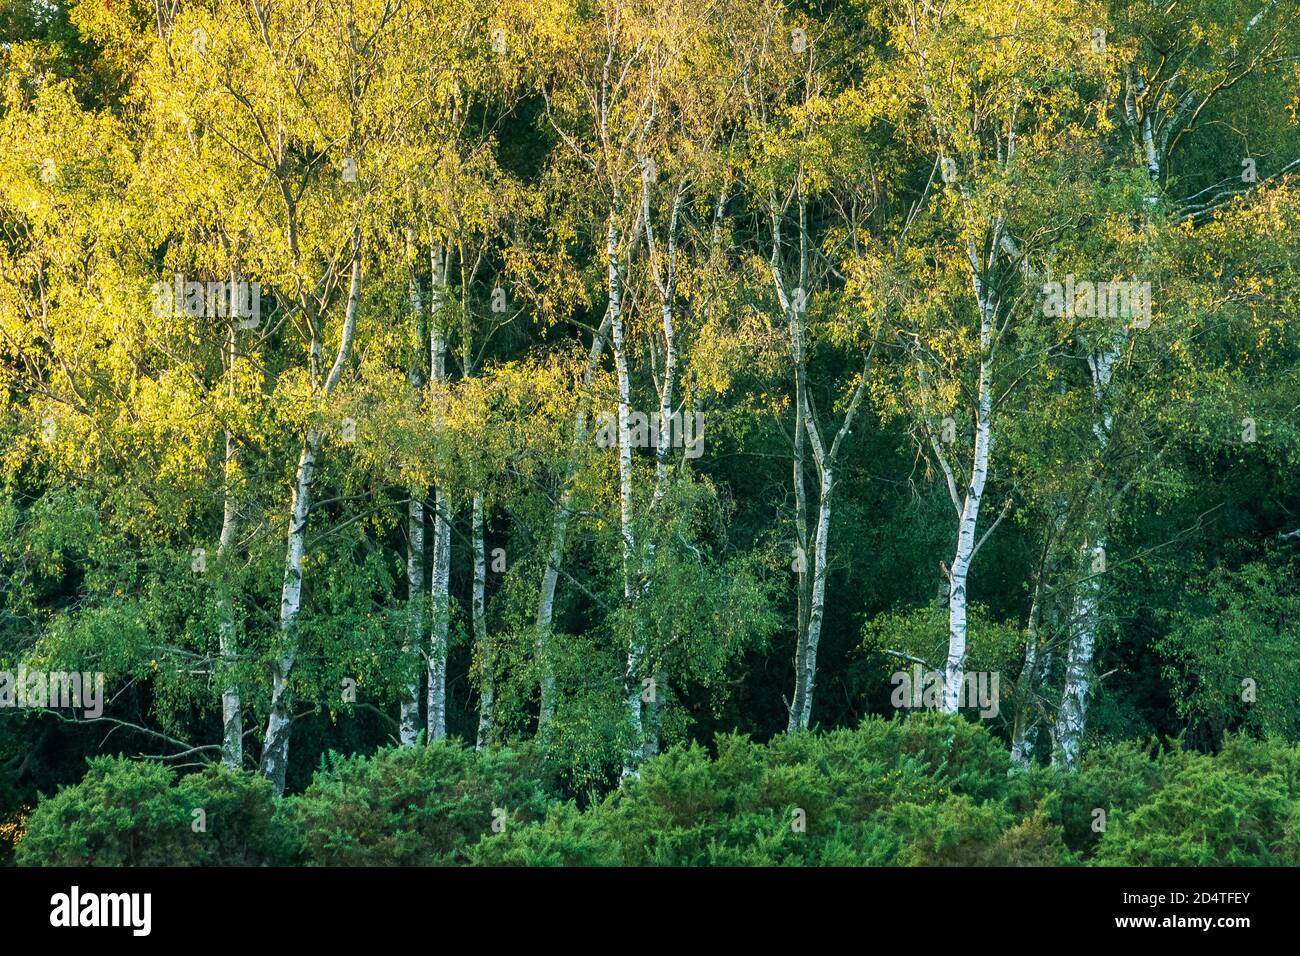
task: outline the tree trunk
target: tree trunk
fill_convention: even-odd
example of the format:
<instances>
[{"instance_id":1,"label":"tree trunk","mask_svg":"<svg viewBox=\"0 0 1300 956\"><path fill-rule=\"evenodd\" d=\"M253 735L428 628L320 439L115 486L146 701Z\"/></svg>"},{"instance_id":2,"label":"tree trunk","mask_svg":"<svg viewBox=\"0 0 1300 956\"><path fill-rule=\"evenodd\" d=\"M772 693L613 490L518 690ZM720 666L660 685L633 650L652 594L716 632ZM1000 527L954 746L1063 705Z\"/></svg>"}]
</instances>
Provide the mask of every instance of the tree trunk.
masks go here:
<instances>
[{"instance_id":1,"label":"tree trunk","mask_svg":"<svg viewBox=\"0 0 1300 956\"><path fill-rule=\"evenodd\" d=\"M1076 590L1074 606L1069 625L1070 640L1066 660L1066 671L1057 723L1055 754L1066 769L1073 769L1081 751L1086 723L1087 700L1090 690L1092 664L1098 636L1101 599L1101 575L1104 571L1106 538L1098 523L1089 522L1093 546L1084 548L1080 563L1082 579ZM1121 354L1126 335L1121 335L1114 346L1101 352L1089 354L1089 365L1093 380L1094 395L1101 413L1092 426L1100 455L1105 453L1113 422L1107 395L1114 367Z\"/></svg>"},{"instance_id":2,"label":"tree trunk","mask_svg":"<svg viewBox=\"0 0 1300 956\"><path fill-rule=\"evenodd\" d=\"M976 297L981 309L979 404L970 484L964 499L959 520L957 544L950 572L949 601L949 644L945 670L942 707L946 713L956 713L959 708L967 649L967 585L971 564L977 544L976 532L989 464L992 406L990 353L994 326L994 305L991 291L985 288L976 270L973 275Z\"/></svg>"},{"instance_id":3,"label":"tree trunk","mask_svg":"<svg viewBox=\"0 0 1300 956\"><path fill-rule=\"evenodd\" d=\"M609 308L618 390L617 427L618 434L620 523L624 599L626 606L631 607L636 600L635 573L635 541L633 528L632 465L629 424L630 402L630 383L621 309L621 280L618 265L619 230L618 225L619 205L615 202L610 211L606 248L608 272ZM644 650L643 643L635 633L629 636L625 677L626 685L626 704L634 743L625 761L624 775L634 774L639 763L643 734L640 675Z\"/></svg>"},{"instance_id":4,"label":"tree trunk","mask_svg":"<svg viewBox=\"0 0 1300 956\"><path fill-rule=\"evenodd\" d=\"M219 651L227 674L222 693L223 736L222 761L227 768L238 769L243 765L241 696L237 683L230 674L236 664L238 650L233 601L227 578L229 572L228 561L221 562L222 583L221 604L221 621L219 627ZM223 516L218 553L219 559L228 559L235 544L238 522L234 485L239 469L239 444L229 428L225 430L225 453L223 471ZM232 306L230 310L228 395L233 398L236 394L239 317ZM238 271L231 269L231 290L232 304L237 289Z\"/></svg>"},{"instance_id":5,"label":"tree trunk","mask_svg":"<svg viewBox=\"0 0 1300 956\"><path fill-rule=\"evenodd\" d=\"M1036 575L1028 624L1025 657L1017 683L1011 745L1012 760L1020 767L1029 767L1035 747L1036 731L1042 717L1036 701L1040 686L1040 665L1043 659L1040 649L1043 594L1051 561L1050 552Z\"/></svg>"},{"instance_id":6,"label":"tree trunk","mask_svg":"<svg viewBox=\"0 0 1300 956\"><path fill-rule=\"evenodd\" d=\"M789 732L810 727L816 672L816 661L823 618L827 571L827 558L833 478L830 468L826 467L822 471L819 487L818 517L815 536L811 593L806 633L796 650L796 684L788 726Z\"/></svg>"},{"instance_id":7,"label":"tree trunk","mask_svg":"<svg viewBox=\"0 0 1300 956\"><path fill-rule=\"evenodd\" d=\"M450 563L450 504L444 483L440 482L435 489L433 559L431 582L432 625L428 666L427 711L427 739L431 743L446 736L446 688L447 646L450 611L449 579ZM431 380L438 387L446 381L446 336L443 315L446 281L446 252L441 243L433 242L431 250L431 313L430 320Z\"/></svg>"},{"instance_id":8,"label":"tree trunk","mask_svg":"<svg viewBox=\"0 0 1300 956\"><path fill-rule=\"evenodd\" d=\"M672 439L677 368L679 358L674 324L676 279L677 231L684 189L678 189L671 207L667 235L667 257L662 274L653 261L656 254L650 197L650 185L648 179L643 185L643 217L652 266L652 273L661 301L661 327L664 339L664 368L658 408L659 424L656 436L656 469L649 514L654 517L667 490L668 476L668 462ZM655 669L652 681L653 692L648 700L642 700L649 712L644 722L644 738L641 745L641 759L648 759L659 752L659 739L668 683L667 673L660 667ZM652 536L647 536L643 548L641 596L649 590L655 554L655 545Z\"/></svg>"},{"instance_id":9,"label":"tree trunk","mask_svg":"<svg viewBox=\"0 0 1300 956\"><path fill-rule=\"evenodd\" d=\"M423 633L425 522L425 511L420 491L411 488L408 508L407 561L408 609L407 635L403 648L403 657L411 672L404 689L400 709L399 741L402 747L413 746L417 740L420 722L419 703L421 680L418 670L414 670L414 662L417 658L416 650Z\"/></svg>"},{"instance_id":10,"label":"tree trunk","mask_svg":"<svg viewBox=\"0 0 1300 956\"><path fill-rule=\"evenodd\" d=\"M482 493L475 493L472 504L472 541L474 574L472 600L472 610L474 641L477 648L482 682L479 720L475 746L481 750L489 743L494 728L494 679L492 654L488 639L485 608L486 570L484 523L484 501Z\"/></svg>"},{"instance_id":11,"label":"tree trunk","mask_svg":"<svg viewBox=\"0 0 1300 956\"><path fill-rule=\"evenodd\" d=\"M302 570L306 530L311 506L311 486L322 437L316 429L309 429L298 461L292 495L280 613L281 655L273 666L271 707L266 728L260 772L272 781L278 792L283 792L287 767L292 719L292 693L290 679L297 655L297 639L294 628L301 604ZM323 388L323 395L331 395L351 352L361 288L361 242L358 234L354 240L350 287L338 353Z\"/></svg>"},{"instance_id":12,"label":"tree trunk","mask_svg":"<svg viewBox=\"0 0 1300 956\"><path fill-rule=\"evenodd\" d=\"M1096 550L1085 547L1082 552L1080 565L1085 579L1078 587L1070 627L1070 641L1067 656L1066 671L1056 730L1056 748L1060 762L1068 770L1076 765L1081 749L1085 726L1087 699L1089 693L1092 662L1097 637L1100 596L1100 582L1092 566ZM1096 545L1104 555L1104 538Z\"/></svg>"},{"instance_id":13,"label":"tree trunk","mask_svg":"<svg viewBox=\"0 0 1300 956\"><path fill-rule=\"evenodd\" d=\"M402 691L400 707L399 740L401 747L413 746L419 736L421 677L414 664L419 657L417 650L423 637L425 554L425 520L424 491L414 487L409 490L407 525L407 552L408 619L406 636L402 651L404 662L411 672ZM418 394L423 385L423 318L419 282L413 268L410 290L416 349L408 374L408 380L413 392Z\"/></svg>"}]
</instances>

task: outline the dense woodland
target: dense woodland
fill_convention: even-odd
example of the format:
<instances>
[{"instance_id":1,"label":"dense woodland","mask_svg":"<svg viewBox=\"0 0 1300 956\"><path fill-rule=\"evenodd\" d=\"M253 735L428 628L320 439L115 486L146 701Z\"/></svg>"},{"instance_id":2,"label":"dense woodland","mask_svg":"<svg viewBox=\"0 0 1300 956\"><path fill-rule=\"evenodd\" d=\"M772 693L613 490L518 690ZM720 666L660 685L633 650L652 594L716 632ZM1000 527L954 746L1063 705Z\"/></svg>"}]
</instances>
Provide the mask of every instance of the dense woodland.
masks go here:
<instances>
[{"instance_id":1,"label":"dense woodland","mask_svg":"<svg viewBox=\"0 0 1300 956\"><path fill-rule=\"evenodd\" d=\"M0 6L0 856L31 863L1300 863L1300 248L1300 7L1290 0L6 0ZM54 673L85 680L75 707L47 692Z\"/></svg>"}]
</instances>

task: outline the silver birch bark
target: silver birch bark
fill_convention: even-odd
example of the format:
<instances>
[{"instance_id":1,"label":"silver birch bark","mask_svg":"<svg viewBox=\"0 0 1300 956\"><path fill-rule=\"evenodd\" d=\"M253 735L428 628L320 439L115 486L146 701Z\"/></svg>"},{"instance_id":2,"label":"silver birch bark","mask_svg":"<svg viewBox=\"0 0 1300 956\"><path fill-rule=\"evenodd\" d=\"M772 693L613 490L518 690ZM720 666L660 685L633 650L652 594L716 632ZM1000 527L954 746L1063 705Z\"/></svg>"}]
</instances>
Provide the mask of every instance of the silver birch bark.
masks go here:
<instances>
[{"instance_id":1,"label":"silver birch bark","mask_svg":"<svg viewBox=\"0 0 1300 956\"><path fill-rule=\"evenodd\" d=\"M474 572L472 598L472 621L475 644L479 651L479 662L483 677L476 745L477 749L483 749L490 741L494 725L494 685L493 662L488 638L485 607L486 567L484 532L484 499L481 492L473 496L471 521Z\"/></svg>"},{"instance_id":2,"label":"silver birch bark","mask_svg":"<svg viewBox=\"0 0 1300 956\"><path fill-rule=\"evenodd\" d=\"M796 629L795 685L789 707L788 732L807 728L810 724L816 676L816 662L824 613L835 462L843 441L851 431L866 390L866 382L875 350L875 342L867 352L859 381L829 448L824 444L808 389L804 320L807 301L808 261L808 237L805 200L799 189L799 286L789 291L780 270L781 212L773 194L769 194L769 214L772 226L770 269L779 305L788 318L791 341L791 355L795 373L796 409L793 479L796 502L797 537L801 560L798 566L798 617ZM803 442L806 435L818 476L818 515L813 545L811 587L807 587L807 506L804 484L804 459Z\"/></svg>"},{"instance_id":3,"label":"silver birch bark","mask_svg":"<svg viewBox=\"0 0 1300 956\"><path fill-rule=\"evenodd\" d=\"M225 431L225 452L223 470L223 516L218 549L218 558L228 558L235 544L238 522L234 484L239 468L240 447L232 431L228 427ZM240 769L243 763L241 698L238 685L229 675L222 689L222 708L223 728L222 763L229 768ZM233 601L225 577L228 572L226 562L222 561L221 621L219 627L219 651L228 674L234 666L238 653ZM237 361L239 353L239 318L234 307L234 297L238 288L238 271L232 268L229 344L229 371L228 394L233 399L236 394Z\"/></svg>"},{"instance_id":4,"label":"silver birch bark","mask_svg":"<svg viewBox=\"0 0 1300 956\"><path fill-rule=\"evenodd\" d=\"M279 622L282 645L281 655L273 666L271 707L266 728L260 772L272 780L278 792L283 792L287 766L292 718L292 698L290 679L297 655L297 639L294 628L301 606L302 569L307 524L311 507L311 487L322 438L318 429L310 428L300 453L292 494ZM321 392L327 396L333 392L351 353L361 286L361 243L358 235L354 240L350 287L338 352ZM313 343L313 351L319 354L319 341Z\"/></svg>"},{"instance_id":5,"label":"silver birch bark","mask_svg":"<svg viewBox=\"0 0 1300 956\"><path fill-rule=\"evenodd\" d=\"M624 601L629 608L637 599L634 579L635 546L632 505L632 461L629 426L630 400L630 384L622 315L621 280L618 261L619 245L619 204L616 197L610 209L606 246L610 320L618 390L617 427L618 436L620 523ZM641 639L635 633L629 637L625 678L627 687L626 702L634 745L625 762L624 775L634 774L639 763L643 732L640 672L645 650Z\"/></svg>"},{"instance_id":6,"label":"silver birch bark","mask_svg":"<svg viewBox=\"0 0 1300 956\"><path fill-rule=\"evenodd\" d=\"M969 248L974 292L980 311L980 355L977 420L970 481L960 508L957 543L949 574L949 645L945 668L942 708L946 713L956 713L959 707L967 648L967 584L972 561L979 544L975 536L988 470L991 444L992 386L991 350L995 324L996 303L991 289L986 288L981 267L972 242Z\"/></svg>"},{"instance_id":7,"label":"silver birch bark","mask_svg":"<svg viewBox=\"0 0 1300 956\"><path fill-rule=\"evenodd\" d=\"M674 324L677 277L677 238L681 207L685 196L685 184L680 184L673 198L667 229L667 253L663 271L659 268L657 243L653 226L650 179L643 180L642 211L651 275L660 299L661 326L664 342L664 371L659 393L659 425L656 437L656 471L649 512L652 517L658 509L667 489L669 451L671 446L677 370L679 356ZM641 758L646 759L658 753L661 710L668 687L667 672L657 667L653 676L653 692L648 702L650 714L645 723L644 738L641 743ZM655 549L653 539L647 536L642 564L642 594L649 588Z\"/></svg>"},{"instance_id":8,"label":"silver birch bark","mask_svg":"<svg viewBox=\"0 0 1300 956\"><path fill-rule=\"evenodd\" d=\"M796 683L787 730L792 731L809 728L815 687L817 654L823 617L827 571L827 552L831 511L830 495L833 488L832 471L828 468L823 470L820 477L818 515L814 544L812 584L806 633L796 650Z\"/></svg>"},{"instance_id":9,"label":"silver birch bark","mask_svg":"<svg viewBox=\"0 0 1300 956\"><path fill-rule=\"evenodd\" d=\"M423 491L414 487L409 490L407 522L407 561L408 617L406 638L403 647L403 657L408 667L413 667L423 632L424 581L425 567L425 512ZM420 727L419 699L421 688L420 673L413 669L404 689L400 705L399 742L402 747L415 745ZM423 346L422 321L422 304L418 279L413 270L410 291L417 357L413 360L407 377L412 390L418 393L423 386L423 359L419 357Z\"/></svg>"},{"instance_id":10,"label":"silver birch bark","mask_svg":"<svg viewBox=\"0 0 1300 956\"><path fill-rule=\"evenodd\" d=\"M427 738L430 743L446 736L446 685L447 645L450 609L449 582L450 558L450 505L444 484L440 482L435 488L433 557L431 579L432 624L428 665L427 712ZM431 381L438 387L446 381L446 334L442 315L447 277L446 251L442 243L434 242L431 248L431 313L430 317Z\"/></svg>"},{"instance_id":11,"label":"silver birch bark","mask_svg":"<svg viewBox=\"0 0 1300 956\"><path fill-rule=\"evenodd\" d=\"M1101 591L1100 571L1095 567L1096 557L1100 556L1104 568L1106 537L1099 524L1093 521L1091 547L1086 542L1081 557L1081 580L1076 591L1074 609L1070 621L1070 640L1067 654L1066 671L1056 729L1056 751L1063 766L1069 769L1076 765L1082 746L1086 719L1087 699L1090 691L1091 673L1099 626ZM1128 336L1122 334L1113 346L1100 352L1090 352L1088 361L1094 388L1094 396L1101 410L1100 420L1094 422L1093 429L1100 453L1105 453L1113 421L1106 399L1114 368Z\"/></svg>"},{"instance_id":12,"label":"silver birch bark","mask_svg":"<svg viewBox=\"0 0 1300 956\"><path fill-rule=\"evenodd\" d=\"M416 658L416 649L423 632L425 514L423 501L417 489L411 489L408 503L407 528L407 579L409 611L406 640L403 646L403 656L409 667ZM419 702L421 683L419 672L414 670L404 686L400 710L399 742L402 747L413 746L417 741L420 728Z\"/></svg>"}]
</instances>

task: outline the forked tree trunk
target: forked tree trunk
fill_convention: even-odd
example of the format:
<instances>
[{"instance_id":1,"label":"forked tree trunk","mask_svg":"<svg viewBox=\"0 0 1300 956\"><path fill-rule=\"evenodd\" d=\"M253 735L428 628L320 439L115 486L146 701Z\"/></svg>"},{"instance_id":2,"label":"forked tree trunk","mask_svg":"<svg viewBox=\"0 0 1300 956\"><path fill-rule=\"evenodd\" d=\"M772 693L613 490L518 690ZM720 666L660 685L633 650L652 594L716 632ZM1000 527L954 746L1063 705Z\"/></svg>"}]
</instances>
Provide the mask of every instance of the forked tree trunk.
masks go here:
<instances>
[{"instance_id":1,"label":"forked tree trunk","mask_svg":"<svg viewBox=\"0 0 1300 956\"><path fill-rule=\"evenodd\" d=\"M292 720L292 691L290 680L298 652L295 624L301 607L302 572L306 530L310 513L312 484L322 438L315 428L309 430L299 456L292 494L280 612L281 652L273 667L271 705L266 728L260 772L272 781L278 792L283 792L287 767ZM361 286L361 242L357 235L354 248L349 292L343 329L336 358L322 389L324 396L332 394L351 353Z\"/></svg>"},{"instance_id":2,"label":"forked tree trunk","mask_svg":"<svg viewBox=\"0 0 1300 956\"><path fill-rule=\"evenodd\" d=\"M1075 592L1075 603L1069 626L1070 640L1067 655L1065 676L1056 729L1056 755L1063 766L1069 770L1077 764L1085 731L1087 703L1091 687L1092 666L1100 624L1101 576L1104 571L1106 537L1099 524L1091 522L1091 546L1085 545L1080 563L1081 580ZM1123 334L1110 349L1089 355L1089 365L1093 380L1094 396L1100 410L1100 418L1094 421L1093 430L1100 454L1104 454L1108 444L1113 418L1108 405L1108 393L1113 371L1127 337Z\"/></svg>"}]
</instances>

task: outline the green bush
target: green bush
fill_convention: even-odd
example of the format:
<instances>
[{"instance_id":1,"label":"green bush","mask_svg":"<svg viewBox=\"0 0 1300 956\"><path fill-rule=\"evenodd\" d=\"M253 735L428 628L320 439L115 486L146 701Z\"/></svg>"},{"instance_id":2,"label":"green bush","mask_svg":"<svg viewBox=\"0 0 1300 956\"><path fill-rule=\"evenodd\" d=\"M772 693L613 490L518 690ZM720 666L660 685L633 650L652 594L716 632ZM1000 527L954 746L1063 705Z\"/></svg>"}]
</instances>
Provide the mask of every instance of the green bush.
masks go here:
<instances>
[{"instance_id":1,"label":"green bush","mask_svg":"<svg viewBox=\"0 0 1300 956\"><path fill-rule=\"evenodd\" d=\"M292 861L292 836L277 813L275 793L268 780L253 774L212 767L177 780L174 772L162 764L111 757L91 758L88 771L82 781L40 801L27 822L27 832L16 848L16 861L19 865L108 866L180 866L272 864Z\"/></svg>"},{"instance_id":2,"label":"green bush","mask_svg":"<svg viewBox=\"0 0 1300 956\"><path fill-rule=\"evenodd\" d=\"M533 749L476 752L455 741L440 741L428 746L382 749L371 757L330 755L302 795L289 799L308 863L319 865L447 865L468 862L468 848L493 832L494 821L507 830L542 819L552 798L544 785L542 762Z\"/></svg>"},{"instance_id":3,"label":"green bush","mask_svg":"<svg viewBox=\"0 0 1300 956\"><path fill-rule=\"evenodd\" d=\"M867 719L856 730L780 735L764 746L741 736L720 736L716 759L698 745L676 747L641 766L639 777L627 779L617 791L577 820L572 813L557 814L540 826L515 832L495 845L481 845L474 861L492 863L534 860L581 862L607 859L593 848L603 839L610 858L631 866L876 865L958 865L962 864L1039 865L1073 862L1056 824L1041 805L1031 802L1019 813L1007 803L1009 759L1004 747L982 727L964 719L926 713L895 720Z\"/></svg>"},{"instance_id":4,"label":"green bush","mask_svg":"<svg viewBox=\"0 0 1300 956\"><path fill-rule=\"evenodd\" d=\"M1102 834L1093 829L1095 809L1105 810L1108 823L1114 815L1130 812L1148 801L1165 784L1166 762L1158 755L1154 743L1143 746L1133 742L1120 742L1092 749L1085 753L1076 770L1070 773L1050 770L1050 785L1059 795L1056 818L1063 830L1067 846L1089 857L1095 850Z\"/></svg>"},{"instance_id":5,"label":"green bush","mask_svg":"<svg viewBox=\"0 0 1300 956\"><path fill-rule=\"evenodd\" d=\"M502 833L489 835L467 850L469 862L481 866L618 866L621 862L619 848L598 830L593 815L581 813L574 803L551 805L544 820L533 826L507 827Z\"/></svg>"},{"instance_id":6,"label":"green bush","mask_svg":"<svg viewBox=\"0 0 1300 956\"><path fill-rule=\"evenodd\" d=\"M97 757L81 782L39 802L15 851L19 865L254 865L259 864L553 866L866 866L1293 865L1300 863L1300 746L1229 736L1217 756L1131 743L1107 744L1089 751L1073 773L1050 767L1012 768L1006 749L983 725L960 717L920 712L891 720L870 717L854 730L779 735L764 745L733 734L719 737L716 756L697 744L676 746L647 762L612 793L583 810L560 799L541 752L532 746L479 753L455 741L380 751L371 757L330 755L301 796L279 799L262 777L215 767L179 778L163 764ZM22 834L20 816L0 827L0 836ZM1105 832L1093 831L1094 809L1106 810ZM195 833L195 811L202 809L205 826Z\"/></svg>"},{"instance_id":7,"label":"green bush","mask_svg":"<svg viewBox=\"0 0 1300 956\"><path fill-rule=\"evenodd\" d=\"M1099 865L1191 866L1246 865L1284 865L1297 863L1294 831L1296 804L1288 799L1284 777L1271 773L1249 775L1203 754L1175 752L1165 759L1169 775L1166 783L1150 800L1133 810L1109 812L1106 832L1101 838L1094 861Z\"/></svg>"}]
</instances>

